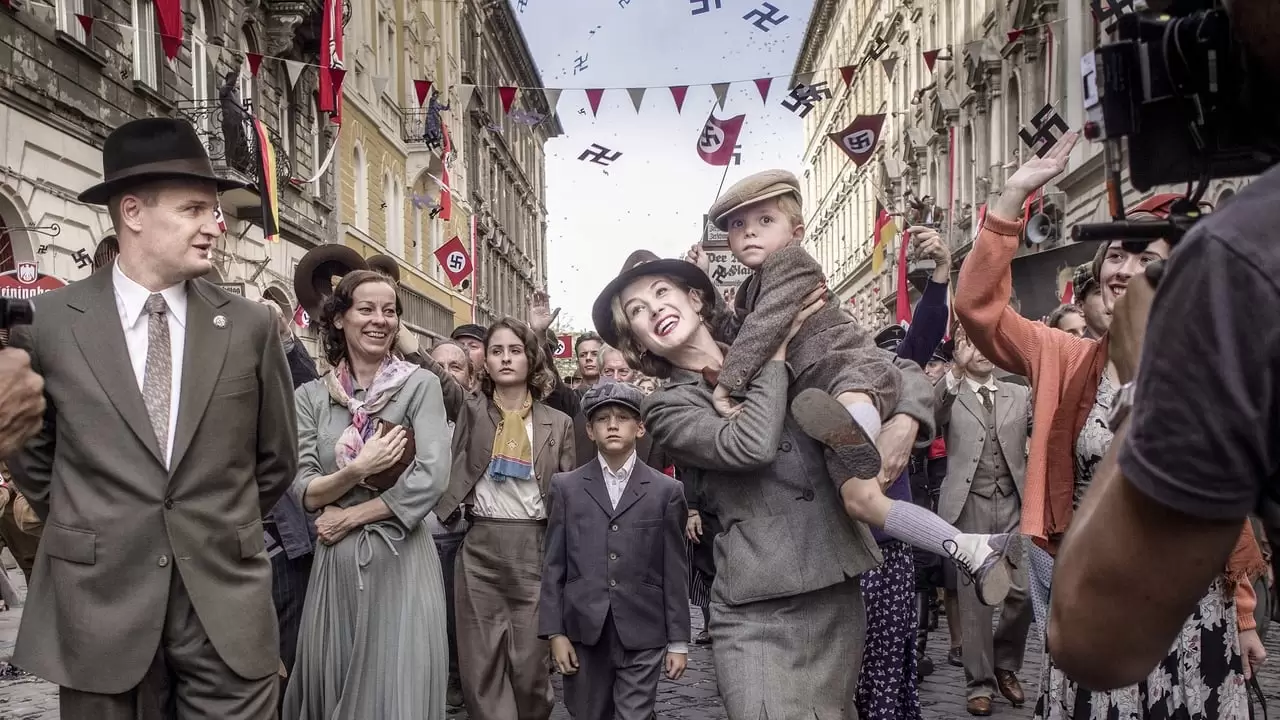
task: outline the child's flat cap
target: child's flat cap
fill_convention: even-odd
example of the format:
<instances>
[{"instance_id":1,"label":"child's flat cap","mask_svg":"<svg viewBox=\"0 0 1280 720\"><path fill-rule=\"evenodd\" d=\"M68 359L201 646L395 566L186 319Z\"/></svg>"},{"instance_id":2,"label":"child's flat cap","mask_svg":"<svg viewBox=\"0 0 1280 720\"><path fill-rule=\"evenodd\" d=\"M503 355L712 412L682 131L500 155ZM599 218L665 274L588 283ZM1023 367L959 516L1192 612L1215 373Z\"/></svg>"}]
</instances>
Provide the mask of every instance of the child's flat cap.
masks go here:
<instances>
[{"instance_id":1,"label":"child's flat cap","mask_svg":"<svg viewBox=\"0 0 1280 720\"><path fill-rule=\"evenodd\" d=\"M585 417L589 420L596 410L609 405L617 405L627 408L640 415L640 407L644 397L643 392L637 387L628 383L621 383L608 378L602 378L587 391L582 400L582 410Z\"/></svg>"},{"instance_id":2,"label":"child's flat cap","mask_svg":"<svg viewBox=\"0 0 1280 720\"><path fill-rule=\"evenodd\" d=\"M727 231L727 216L737 210L751 204L790 193L794 193L798 201L801 197L801 189L797 177L788 170L774 169L753 174L737 182L722 194L713 204L707 213L715 226L723 231Z\"/></svg>"}]
</instances>

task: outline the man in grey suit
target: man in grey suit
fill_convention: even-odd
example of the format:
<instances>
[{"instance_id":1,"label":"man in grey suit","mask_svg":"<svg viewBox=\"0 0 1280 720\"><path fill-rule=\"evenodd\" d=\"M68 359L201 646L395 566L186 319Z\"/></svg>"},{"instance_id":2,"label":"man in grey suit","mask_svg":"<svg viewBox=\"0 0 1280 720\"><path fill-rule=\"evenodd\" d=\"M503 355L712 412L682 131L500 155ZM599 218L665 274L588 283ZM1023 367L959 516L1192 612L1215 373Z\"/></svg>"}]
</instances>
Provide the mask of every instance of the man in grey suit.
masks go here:
<instances>
[{"instance_id":1,"label":"man in grey suit","mask_svg":"<svg viewBox=\"0 0 1280 720\"><path fill-rule=\"evenodd\" d=\"M947 473L940 491L938 515L966 533L1013 533L1019 526L1031 412L1029 388L994 378L995 366L962 335L956 338L953 368L935 386L937 426L944 429L948 456ZM1027 593L1027 572L1024 539L1015 535L1006 554L1012 566L1010 592L1002 604L1000 624L992 635L993 609L981 602L972 583L958 582L962 653L967 683L967 710L971 715L990 716L992 698L996 689L1016 708L1026 700L1016 673L1020 670L1033 613Z\"/></svg>"},{"instance_id":2,"label":"man in grey suit","mask_svg":"<svg viewBox=\"0 0 1280 720\"><path fill-rule=\"evenodd\" d=\"M650 720L652 716L664 657L668 677L678 680L685 668L690 632L687 559L684 538L687 510L681 483L651 468L637 457L635 441L645 433L639 412L644 393L633 386L603 378L584 395L583 410L597 456L575 471L552 477L539 617L539 637L550 639L553 658L564 676L565 705L577 720Z\"/></svg>"},{"instance_id":3,"label":"man in grey suit","mask_svg":"<svg viewBox=\"0 0 1280 720\"><path fill-rule=\"evenodd\" d=\"M29 351L34 369L45 377L47 408L42 431L9 462L15 481L45 525L14 657L16 664L60 686L61 717L130 720L159 706L166 717L253 720L275 718L279 653L262 519L286 490L296 473L296 426L288 366L270 310L199 279L211 269L210 252L220 233L215 217L219 191L240 185L218 179L194 130L186 121L152 118L125 123L104 144L104 181L83 193L80 201L107 206L119 238L120 254L113 266L36 300L36 324L13 332L13 345Z\"/></svg>"}]
</instances>

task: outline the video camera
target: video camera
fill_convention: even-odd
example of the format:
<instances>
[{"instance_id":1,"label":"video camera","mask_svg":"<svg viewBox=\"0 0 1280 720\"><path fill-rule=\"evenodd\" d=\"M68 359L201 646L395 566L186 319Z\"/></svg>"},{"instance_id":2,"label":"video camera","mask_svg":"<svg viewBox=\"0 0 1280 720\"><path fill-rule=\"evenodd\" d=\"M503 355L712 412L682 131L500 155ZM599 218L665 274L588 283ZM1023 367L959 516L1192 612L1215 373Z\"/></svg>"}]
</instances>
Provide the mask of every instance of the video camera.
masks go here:
<instances>
[{"instance_id":1,"label":"video camera","mask_svg":"<svg viewBox=\"0 0 1280 720\"><path fill-rule=\"evenodd\" d=\"M32 304L29 300L6 298L0 297L0 329L6 330L19 325L30 325L34 319L34 309Z\"/></svg>"},{"instance_id":2,"label":"video camera","mask_svg":"<svg viewBox=\"0 0 1280 720\"><path fill-rule=\"evenodd\" d=\"M1252 110L1250 81L1242 49L1236 44L1222 0L1152 0L1147 6L1161 5L1162 12L1145 7L1118 15L1111 30L1113 41L1098 48L1082 65L1085 85L1086 139L1105 142L1105 158L1112 223L1081 224L1072 229L1076 241L1125 239L1140 242L1163 238L1175 244L1199 218L1198 205L1211 179L1256 175L1280 162L1280 149L1262 130L1261 113ZM1174 207L1166 222L1126 222L1121 185L1121 162L1126 140L1130 183L1142 192L1160 184L1189 183L1187 202ZM1116 12L1119 5L1133 6L1132 0L1099 0Z\"/></svg>"}]
</instances>

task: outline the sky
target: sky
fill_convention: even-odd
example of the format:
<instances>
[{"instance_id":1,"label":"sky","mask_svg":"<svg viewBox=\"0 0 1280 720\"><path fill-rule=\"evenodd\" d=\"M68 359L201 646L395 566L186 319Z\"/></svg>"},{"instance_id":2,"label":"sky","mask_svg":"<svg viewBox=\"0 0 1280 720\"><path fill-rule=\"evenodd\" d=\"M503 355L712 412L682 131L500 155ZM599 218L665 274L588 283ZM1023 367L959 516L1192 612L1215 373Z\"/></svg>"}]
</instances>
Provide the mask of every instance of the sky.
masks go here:
<instances>
[{"instance_id":1,"label":"sky","mask_svg":"<svg viewBox=\"0 0 1280 720\"><path fill-rule=\"evenodd\" d=\"M511 0L545 86L565 88L556 107L565 134L546 144L548 287L553 306L561 307L560 326L568 331L590 329L590 306L607 281L618 273L626 257L635 249L649 249L663 257L679 257L701 237L702 216L714 200L723 177L725 187L756 171L781 167L800 174L803 154L803 120L781 106L812 8L812 0L769 0L788 19L764 32L742 17L765 3L761 0L719 0L707 0L708 12L693 15L704 3L700 0L630 0L624 8L617 0L526 0L523 10ZM711 83L734 81L718 118L747 115L740 139L741 164L726 169L705 164L695 151L701 130L716 100ZM594 143L622 154L606 168L577 158ZM594 118L583 88L608 88ZM753 79L779 75L764 106ZM669 85L690 85L682 113L677 113ZM649 87L638 114L624 87ZM575 73L575 59L585 55L585 67Z\"/></svg>"}]
</instances>

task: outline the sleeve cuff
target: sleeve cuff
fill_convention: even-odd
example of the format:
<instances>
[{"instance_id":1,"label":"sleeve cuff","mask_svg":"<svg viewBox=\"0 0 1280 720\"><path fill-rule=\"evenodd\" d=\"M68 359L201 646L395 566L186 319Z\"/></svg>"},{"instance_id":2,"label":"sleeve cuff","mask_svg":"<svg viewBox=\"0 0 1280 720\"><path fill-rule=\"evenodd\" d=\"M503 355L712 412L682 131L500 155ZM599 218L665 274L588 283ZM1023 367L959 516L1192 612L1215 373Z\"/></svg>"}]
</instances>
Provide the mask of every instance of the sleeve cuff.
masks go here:
<instances>
[{"instance_id":1,"label":"sleeve cuff","mask_svg":"<svg viewBox=\"0 0 1280 720\"><path fill-rule=\"evenodd\" d=\"M667 653L683 654L688 655L688 642L670 642L667 647Z\"/></svg>"},{"instance_id":2,"label":"sleeve cuff","mask_svg":"<svg viewBox=\"0 0 1280 720\"><path fill-rule=\"evenodd\" d=\"M1247 614L1237 614L1238 633L1257 629L1256 616L1251 612Z\"/></svg>"},{"instance_id":3,"label":"sleeve cuff","mask_svg":"<svg viewBox=\"0 0 1280 720\"><path fill-rule=\"evenodd\" d=\"M995 234L1007 237L1017 237L1021 234L1022 224L1020 221L1008 220L995 215L988 211L984 214L983 229L989 230Z\"/></svg>"}]
</instances>

